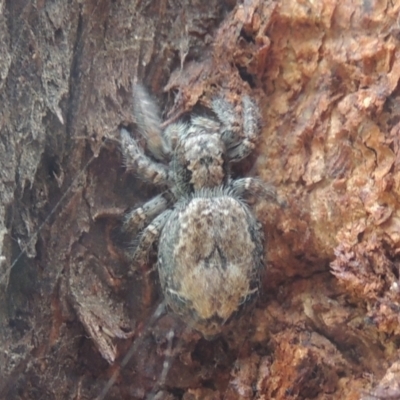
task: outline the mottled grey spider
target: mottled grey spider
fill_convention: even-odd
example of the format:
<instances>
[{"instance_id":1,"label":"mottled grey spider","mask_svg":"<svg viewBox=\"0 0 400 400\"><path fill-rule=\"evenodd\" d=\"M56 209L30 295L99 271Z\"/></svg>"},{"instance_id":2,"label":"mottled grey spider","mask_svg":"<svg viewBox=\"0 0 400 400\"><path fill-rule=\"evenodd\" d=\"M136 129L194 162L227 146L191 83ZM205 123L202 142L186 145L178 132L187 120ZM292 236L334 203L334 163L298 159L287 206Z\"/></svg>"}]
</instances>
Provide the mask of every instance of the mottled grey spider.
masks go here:
<instances>
[{"instance_id":1,"label":"mottled grey spider","mask_svg":"<svg viewBox=\"0 0 400 400\"><path fill-rule=\"evenodd\" d=\"M262 273L264 269L264 236L262 228L246 203L246 199L256 197L275 199L274 189L255 178L230 179L230 164L241 160L250 154L255 147L261 128L258 108L248 96L244 96L242 102L242 115L238 117L233 106L221 97L212 100L212 110L217 117L192 116L189 123L180 122L172 124L162 131L157 107L143 88L137 84L134 89L134 115L141 135L145 138L150 156L147 156L125 129L121 129L122 150L126 167L147 181L167 188L164 192L128 214L124 222L124 231L139 232L137 243L131 256L135 262L143 261L153 243L159 239L157 263L161 285L167 305L189 325L202 333L205 338L211 338L220 332L226 324L256 298L260 288Z\"/></svg>"}]
</instances>

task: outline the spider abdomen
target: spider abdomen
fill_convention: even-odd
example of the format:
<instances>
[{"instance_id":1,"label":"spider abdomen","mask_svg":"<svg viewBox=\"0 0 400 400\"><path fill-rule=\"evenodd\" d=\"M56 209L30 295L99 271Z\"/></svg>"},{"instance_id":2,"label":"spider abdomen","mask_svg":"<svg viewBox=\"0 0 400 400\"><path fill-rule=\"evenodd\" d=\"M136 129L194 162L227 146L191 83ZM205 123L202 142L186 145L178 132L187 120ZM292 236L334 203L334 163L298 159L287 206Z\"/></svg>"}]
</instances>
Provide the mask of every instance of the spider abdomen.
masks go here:
<instances>
[{"instance_id":1,"label":"spider abdomen","mask_svg":"<svg viewBox=\"0 0 400 400\"><path fill-rule=\"evenodd\" d=\"M159 244L158 265L161 284L168 304L188 324L199 331L207 338L218 334L231 317L240 313L244 306L256 298L260 286L261 274L264 267L263 256L263 232L247 205L240 200L223 191L204 190L188 199L183 199L178 202L162 231Z\"/></svg>"}]
</instances>

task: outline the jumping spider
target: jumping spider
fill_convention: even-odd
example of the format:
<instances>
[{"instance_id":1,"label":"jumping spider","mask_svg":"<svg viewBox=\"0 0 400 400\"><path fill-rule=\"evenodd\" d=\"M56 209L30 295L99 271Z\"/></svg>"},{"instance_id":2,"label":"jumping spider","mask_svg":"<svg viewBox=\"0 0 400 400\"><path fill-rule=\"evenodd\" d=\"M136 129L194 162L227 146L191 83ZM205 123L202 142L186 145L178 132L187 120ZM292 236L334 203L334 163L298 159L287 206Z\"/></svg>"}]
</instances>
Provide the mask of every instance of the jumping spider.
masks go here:
<instances>
[{"instance_id":1,"label":"jumping spider","mask_svg":"<svg viewBox=\"0 0 400 400\"><path fill-rule=\"evenodd\" d=\"M145 180L166 187L165 191L127 215L123 227L124 232L138 232L136 244L130 255L133 262L143 262L152 244L159 239L157 263L160 281L165 299L170 308L189 325L202 333L205 338L211 338L220 332L226 324L256 298L260 288L262 273L264 269L264 235L261 225L251 212L246 200L255 197L275 199L275 190L254 178L244 178L233 180L230 176L230 164L241 160L250 154L255 147L260 131L260 121L258 107L248 96L244 96L242 102L242 116L238 117L233 106L221 97L212 100L212 110L217 118L201 116L192 116L189 123L180 122L171 124L163 130L157 108L144 89L138 85L134 89L134 114L140 133L146 141L150 157L146 155L126 129L121 129L122 150L126 167Z\"/></svg>"}]
</instances>

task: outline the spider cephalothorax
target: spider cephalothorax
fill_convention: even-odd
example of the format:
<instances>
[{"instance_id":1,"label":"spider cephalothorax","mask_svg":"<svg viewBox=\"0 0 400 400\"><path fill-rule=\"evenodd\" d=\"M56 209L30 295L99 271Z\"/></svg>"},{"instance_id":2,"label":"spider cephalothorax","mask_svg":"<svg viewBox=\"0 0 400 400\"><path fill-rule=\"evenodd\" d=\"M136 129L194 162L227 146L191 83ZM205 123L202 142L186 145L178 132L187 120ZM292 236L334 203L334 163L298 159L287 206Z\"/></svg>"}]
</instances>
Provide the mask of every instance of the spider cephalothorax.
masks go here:
<instances>
[{"instance_id":1,"label":"spider cephalothorax","mask_svg":"<svg viewBox=\"0 0 400 400\"><path fill-rule=\"evenodd\" d=\"M255 178L231 179L229 165L246 157L254 148L260 132L258 107L247 95L242 99L242 115L238 117L233 106L222 98L215 99L212 103L212 110L217 118L198 116L192 117L189 123L175 123L162 130L157 108L141 86L135 86L134 113L141 134L146 140L148 149L152 158L148 157L125 129L121 130L122 149L126 166L144 179L167 188L164 192L128 214L124 224L125 231L139 232L137 244L131 256L136 261L143 260L152 244L159 239L157 264L162 288L167 303L183 320L209 338L220 332L227 322L255 299L259 290L264 263L264 239L263 230L246 203L246 197L263 196L274 198L274 190Z\"/></svg>"}]
</instances>

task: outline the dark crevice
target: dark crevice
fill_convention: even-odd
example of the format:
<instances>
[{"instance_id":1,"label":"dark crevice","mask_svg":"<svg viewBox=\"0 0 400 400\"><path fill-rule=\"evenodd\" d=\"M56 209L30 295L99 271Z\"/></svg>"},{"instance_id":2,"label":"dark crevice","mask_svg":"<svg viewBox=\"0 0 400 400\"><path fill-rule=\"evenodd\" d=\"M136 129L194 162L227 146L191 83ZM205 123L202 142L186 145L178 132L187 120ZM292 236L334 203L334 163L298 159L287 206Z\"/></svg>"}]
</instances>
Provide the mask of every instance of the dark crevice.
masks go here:
<instances>
[{"instance_id":1,"label":"dark crevice","mask_svg":"<svg viewBox=\"0 0 400 400\"><path fill-rule=\"evenodd\" d=\"M74 49L72 53L74 55L72 61L71 65L69 83L69 87L68 91L70 95L69 96L67 109L66 122L66 130L69 137L73 136L72 135L72 129L73 123L75 116L76 111L79 107L80 87L79 80L80 82L80 62L82 59L83 50L84 46L83 35L84 28L83 25L82 10L80 10L77 29L76 36L76 40L74 45Z\"/></svg>"},{"instance_id":2,"label":"dark crevice","mask_svg":"<svg viewBox=\"0 0 400 400\"><path fill-rule=\"evenodd\" d=\"M247 82L250 86L251 88L255 88L256 86L253 76L247 72L247 70L243 67L236 65L236 66L238 70L239 74L243 81Z\"/></svg>"},{"instance_id":3,"label":"dark crevice","mask_svg":"<svg viewBox=\"0 0 400 400\"><path fill-rule=\"evenodd\" d=\"M240 36L245 40L250 43L255 43L254 37L247 33L246 33L244 29L242 29L240 33Z\"/></svg>"}]
</instances>

